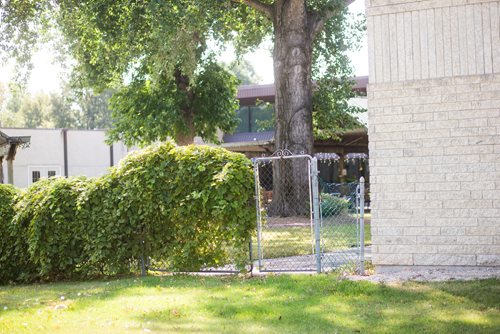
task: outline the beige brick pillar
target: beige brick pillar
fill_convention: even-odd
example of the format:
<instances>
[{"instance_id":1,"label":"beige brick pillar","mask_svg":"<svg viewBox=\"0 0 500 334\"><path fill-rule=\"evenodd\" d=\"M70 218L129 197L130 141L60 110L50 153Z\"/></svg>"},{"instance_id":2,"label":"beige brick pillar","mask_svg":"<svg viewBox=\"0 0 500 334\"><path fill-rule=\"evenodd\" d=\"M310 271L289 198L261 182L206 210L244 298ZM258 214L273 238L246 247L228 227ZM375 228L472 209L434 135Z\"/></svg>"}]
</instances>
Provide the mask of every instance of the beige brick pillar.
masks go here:
<instances>
[{"instance_id":1,"label":"beige brick pillar","mask_svg":"<svg viewBox=\"0 0 500 334\"><path fill-rule=\"evenodd\" d=\"M394 266L500 266L500 0L435 0L421 1L399 0L366 0L369 49L370 83L368 89L372 222L373 261L379 270L387 270Z\"/></svg>"}]
</instances>

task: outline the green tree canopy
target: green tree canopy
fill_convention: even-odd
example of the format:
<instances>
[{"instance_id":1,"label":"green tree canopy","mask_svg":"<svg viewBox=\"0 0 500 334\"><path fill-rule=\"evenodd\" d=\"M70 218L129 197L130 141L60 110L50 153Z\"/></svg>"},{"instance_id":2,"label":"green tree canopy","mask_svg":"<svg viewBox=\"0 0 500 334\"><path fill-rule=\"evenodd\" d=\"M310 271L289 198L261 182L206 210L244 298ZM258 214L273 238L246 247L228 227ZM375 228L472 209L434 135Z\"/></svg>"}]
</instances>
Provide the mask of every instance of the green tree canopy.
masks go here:
<instances>
[{"instance_id":1,"label":"green tree canopy","mask_svg":"<svg viewBox=\"0 0 500 334\"><path fill-rule=\"evenodd\" d=\"M131 1L119 0L72 0L40 1L20 0L15 1L3 1L1 10L0 48L24 63L29 63L30 47L53 27L62 31L64 48L76 61L74 74L82 87L92 87L98 91L112 88L117 94L113 102L115 126L111 134L112 140L123 139L129 142L146 142L172 136L183 142L190 142L195 134L215 141L215 128L230 132L236 123L234 111L237 105L234 96L236 81L214 64L215 51L207 47L207 41L219 46L231 41L239 54L260 44L265 36L273 36L275 73L277 87L276 126L278 148L296 148L311 152L313 124L317 133L327 137L330 129L345 129L348 124L337 117L355 111L343 102L352 95L350 78L352 74L345 51L356 46L363 28L362 21L347 21L346 0L220 0L216 1L188 0ZM321 85L316 91L313 122L312 79ZM293 123L294 118L307 125L303 127ZM215 86L215 78L224 80Z\"/></svg>"},{"instance_id":2,"label":"green tree canopy","mask_svg":"<svg viewBox=\"0 0 500 334\"><path fill-rule=\"evenodd\" d=\"M242 29L243 25L237 18L245 17L255 21L262 20L259 14L243 7L228 11L233 5L220 1L211 2L183 0L150 2L121 0L63 1L21 1L4 1L1 11L3 24L0 33L0 46L11 54L19 56L21 50L29 51L26 46L41 38L39 27L44 27L46 32L52 25L63 32L65 48L76 61L73 78L82 87L92 87L98 91L113 89L116 93L113 103L115 124L110 134L112 140L122 139L129 143L146 143L170 136L182 144L192 142L195 134L212 141L216 141L217 128L228 133L238 124L235 112L238 106L235 93L238 81L214 62L214 51L207 48L207 40L215 41L216 45L228 39L241 40L237 45L239 49L247 47L249 41L260 35L259 31L261 24L255 24L256 29L243 32L236 38L232 36L233 31ZM28 57L18 57L22 61L27 61ZM247 34L252 38L243 38Z\"/></svg>"}]
</instances>

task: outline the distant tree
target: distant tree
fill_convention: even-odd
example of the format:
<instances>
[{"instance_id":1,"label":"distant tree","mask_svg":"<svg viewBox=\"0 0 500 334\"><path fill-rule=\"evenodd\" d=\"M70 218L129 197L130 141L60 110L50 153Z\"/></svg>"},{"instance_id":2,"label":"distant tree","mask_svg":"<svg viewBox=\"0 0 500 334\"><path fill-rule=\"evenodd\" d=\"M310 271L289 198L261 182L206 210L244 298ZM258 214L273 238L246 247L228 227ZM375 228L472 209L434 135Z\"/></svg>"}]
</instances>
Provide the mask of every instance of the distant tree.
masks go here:
<instances>
[{"instance_id":1,"label":"distant tree","mask_svg":"<svg viewBox=\"0 0 500 334\"><path fill-rule=\"evenodd\" d=\"M0 121L3 127L27 127L36 128L50 125L49 115L50 111L50 100L47 94L41 93L32 96L20 85L11 83L9 86L9 93L6 102L0 115Z\"/></svg>"},{"instance_id":2,"label":"distant tree","mask_svg":"<svg viewBox=\"0 0 500 334\"><path fill-rule=\"evenodd\" d=\"M229 72L230 71L239 80L241 85L257 84L263 79L257 74L256 70L252 64L247 60L242 58L233 62L225 66Z\"/></svg>"},{"instance_id":3,"label":"distant tree","mask_svg":"<svg viewBox=\"0 0 500 334\"><path fill-rule=\"evenodd\" d=\"M109 108L109 100L112 94L111 91L105 91L100 94L94 94L92 89L71 88L69 85L65 85L61 93L54 92L50 94L40 92L33 95L28 92L21 86L17 84L10 84L10 91L4 103L0 105L0 125L6 127L16 127L29 128L48 127L82 129L107 129L111 127L111 111Z\"/></svg>"},{"instance_id":4,"label":"distant tree","mask_svg":"<svg viewBox=\"0 0 500 334\"><path fill-rule=\"evenodd\" d=\"M6 98L6 89L4 83L0 81L0 112L2 108Z\"/></svg>"},{"instance_id":5,"label":"distant tree","mask_svg":"<svg viewBox=\"0 0 500 334\"><path fill-rule=\"evenodd\" d=\"M50 94L50 101L51 105L49 117L54 127L59 128L77 128L79 123L78 120L78 116L76 111L71 100L68 96L69 95L67 91L63 91L63 94L54 93Z\"/></svg>"},{"instance_id":6,"label":"distant tree","mask_svg":"<svg viewBox=\"0 0 500 334\"><path fill-rule=\"evenodd\" d=\"M78 128L89 129L108 129L112 126L111 116L112 112L110 109L110 99L113 93L109 90L106 90L99 94L95 94L92 89L87 89L82 88L73 90L72 99L77 108L76 115L76 123Z\"/></svg>"},{"instance_id":7,"label":"distant tree","mask_svg":"<svg viewBox=\"0 0 500 334\"><path fill-rule=\"evenodd\" d=\"M48 95L42 93L38 93L32 98L28 95L25 96L20 111L23 122L23 127L28 128L51 127L50 118L49 119L51 105L50 104L50 99Z\"/></svg>"}]
</instances>

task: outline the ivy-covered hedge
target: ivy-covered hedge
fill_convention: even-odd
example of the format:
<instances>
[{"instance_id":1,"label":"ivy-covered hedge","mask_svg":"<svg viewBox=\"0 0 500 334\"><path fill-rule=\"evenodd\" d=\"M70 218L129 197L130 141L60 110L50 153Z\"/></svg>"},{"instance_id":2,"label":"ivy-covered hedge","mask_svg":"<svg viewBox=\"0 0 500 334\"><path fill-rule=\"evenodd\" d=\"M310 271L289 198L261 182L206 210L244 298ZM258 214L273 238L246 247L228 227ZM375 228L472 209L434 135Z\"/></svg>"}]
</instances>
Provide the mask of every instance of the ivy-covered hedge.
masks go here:
<instances>
[{"instance_id":1,"label":"ivy-covered hedge","mask_svg":"<svg viewBox=\"0 0 500 334\"><path fill-rule=\"evenodd\" d=\"M11 220L15 213L14 209L13 207L19 194L19 190L10 185L0 184L0 217L2 217L1 223L1 228L6 226L6 222Z\"/></svg>"},{"instance_id":2,"label":"ivy-covered hedge","mask_svg":"<svg viewBox=\"0 0 500 334\"><path fill-rule=\"evenodd\" d=\"M31 186L21 198L16 207L18 213L14 218L14 224L21 226L28 226L28 248L31 259L38 269L38 275L43 279L51 280L74 277L77 272L77 268L82 262L82 235L83 231L82 222L77 216L77 201L81 192L86 186L86 178L67 179L63 178L51 178L41 180Z\"/></svg>"},{"instance_id":3,"label":"ivy-covered hedge","mask_svg":"<svg viewBox=\"0 0 500 334\"><path fill-rule=\"evenodd\" d=\"M30 272L27 258L26 257L28 245L26 238L27 236L27 228L20 228L12 222L15 212L14 207L21 193L19 190L9 185L0 184L0 282L4 283L17 280L23 280L28 272Z\"/></svg>"},{"instance_id":4,"label":"ivy-covered hedge","mask_svg":"<svg viewBox=\"0 0 500 334\"><path fill-rule=\"evenodd\" d=\"M11 276L0 276L0 282L19 281L38 279L50 280L101 275L114 275L136 270L139 258L143 255L166 262L172 270L197 270L203 267L212 267L230 263L242 264L247 260L249 240L254 229L253 178L250 161L243 156L220 148L201 146L176 147L171 141L132 153L103 177L87 179L83 178L69 179L59 178L39 181L22 194L15 205L16 191L10 187L3 187L13 194L0 211L3 225L0 230L15 247L2 245L0 262L14 255L13 268L22 262L28 270L21 272L14 270ZM13 217L13 204L16 212Z\"/></svg>"}]
</instances>

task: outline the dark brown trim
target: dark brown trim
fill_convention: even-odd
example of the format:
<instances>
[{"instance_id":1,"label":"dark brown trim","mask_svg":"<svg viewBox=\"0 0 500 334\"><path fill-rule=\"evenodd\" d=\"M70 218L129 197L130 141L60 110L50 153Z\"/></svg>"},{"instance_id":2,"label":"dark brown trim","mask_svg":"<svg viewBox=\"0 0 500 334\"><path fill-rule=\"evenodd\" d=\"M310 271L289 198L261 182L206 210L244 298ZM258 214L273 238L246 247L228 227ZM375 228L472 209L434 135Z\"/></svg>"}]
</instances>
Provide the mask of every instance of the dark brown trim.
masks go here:
<instances>
[{"instance_id":1,"label":"dark brown trim","mask_svg":"<svg viewBox=\"0 0 500 334\"><path fill-rule=\"evenodd\" d=\"M113 167L114 165L114 148L112 143L109 147L110 149L110 167Z\"/></svg>"},{"instance_id":2,"label":"dark brown trim","mask_svg":"<svg viewBox=\"0 0 500 334\"><path fill-rule=\"evenodd\" d=\"M66 178L69 176L68 167L68 146L67 135L68 129L62 129L63 137L63 145L64 163L64 174Z\"/></svg>"}]
</instances>

